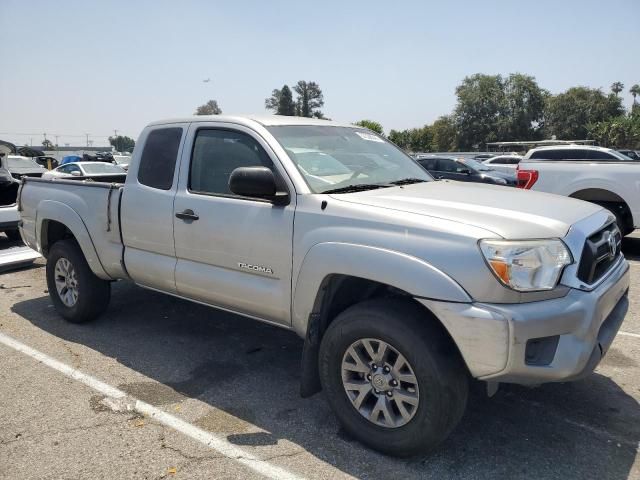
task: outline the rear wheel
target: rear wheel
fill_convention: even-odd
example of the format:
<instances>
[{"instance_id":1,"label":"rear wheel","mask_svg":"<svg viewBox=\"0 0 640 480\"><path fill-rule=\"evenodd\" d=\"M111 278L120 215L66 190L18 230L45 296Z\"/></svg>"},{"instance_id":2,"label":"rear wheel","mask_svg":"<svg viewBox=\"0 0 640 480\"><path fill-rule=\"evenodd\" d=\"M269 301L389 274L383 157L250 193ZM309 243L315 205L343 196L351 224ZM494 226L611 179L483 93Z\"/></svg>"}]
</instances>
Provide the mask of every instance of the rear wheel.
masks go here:
<instances>
[{"instance_id":1,"label":"rear wheel","mask_svg":"<svg viewBox=\"0 0 640 480\"><path fill-rule=\"evenodd\" d=\"M47 282L50 296L55 307L59 314L72 323L82 323L93 319L100 315L106 308L110 299L110 283L97 277L91 270L79 246L75 240L61 240L52 246L47 260L46 271Z\"/></svg>"},{"instance_id":2,"label":"rear wheel","mask_svg":"<svg viewBox=\"0 0 640 480\"><path fill-rule=\"evenodd\" d=\"M429 451L445 439L460 420L465 410L468 390L468 377L460 356L449 338L424 309L411 302L400 299L380 299L361 303L346 310L331 323L321 342L319 364L322 384L332 408L345 429L359 441L381 452L397 456L409 456Z\"/></svg>"}]
</instances>

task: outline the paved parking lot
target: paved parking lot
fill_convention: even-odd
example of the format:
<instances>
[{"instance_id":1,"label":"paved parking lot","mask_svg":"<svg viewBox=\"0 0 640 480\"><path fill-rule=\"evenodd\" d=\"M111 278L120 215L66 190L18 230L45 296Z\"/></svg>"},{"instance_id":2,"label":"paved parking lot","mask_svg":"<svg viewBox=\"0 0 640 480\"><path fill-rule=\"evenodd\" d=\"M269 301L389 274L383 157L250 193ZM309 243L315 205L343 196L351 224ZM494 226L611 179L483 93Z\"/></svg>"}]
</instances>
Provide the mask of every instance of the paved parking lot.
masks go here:
<instances>
[{"instance_id":1,"label":"paved parking lot","mask_svg":"<svg viewBox=\"0 0 640 480\"><path fill-rule=\"evenodd\" d=\"M320 394L304 401L298 394L301 341L290 332L142 289L124 281L114 285L111 305L106 315L90 325L73 325L60 320L48 299L41 260L31 268L0 274L0 334L32 349L20 352L0 341L0 478L14 479L113 478L348 478L529 478L621 479L640 478L640 367L640 237L625 239L624 250L632 265L631 310L607 357L594 374L581 382L546 385L538 388L504 387L491 400L474 391L462 423L440 449L427 458L400 460L382 456L359 445L343 433ZM104 394L109 387L128 394L122 400ZM135 399L147 409L145 415L132 409Z\"/></svg>"}]
</instances>

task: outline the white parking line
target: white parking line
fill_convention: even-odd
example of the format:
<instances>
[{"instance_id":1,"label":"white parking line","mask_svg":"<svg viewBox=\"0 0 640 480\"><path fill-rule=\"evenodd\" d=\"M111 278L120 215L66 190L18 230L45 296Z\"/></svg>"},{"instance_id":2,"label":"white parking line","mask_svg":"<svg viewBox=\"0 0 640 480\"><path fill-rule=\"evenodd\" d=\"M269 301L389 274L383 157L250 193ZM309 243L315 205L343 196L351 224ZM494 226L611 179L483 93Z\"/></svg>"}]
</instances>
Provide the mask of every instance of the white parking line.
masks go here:
<instances>
[{"instance_id":1,"label":"white parking line","mask_svg":"<svg viewBox=\"0 0 640 480\"><path fill-rule=\"evenodd\" d=\"M620 335L632 337L636 338L640 338L640 334L631 333L629 332L619 331L618 334Z\"/></svg>"},{"instance_id":2,"label":"white parking line","mask_svg":"<svg viewBox=\"0 0 640 480\"><path fill-rule=\"evenodd\" d=\"M154 419L158 422L179 432L215 450L226 457L244 465L265 477L276 480L282 479L297 480L303 478L257 457L232 444L225 439L211 434L181 419L140 400L136 399L90 375L86 374L67 365L0 332L0 343L28 356L65 375L84 384L94 390L106 396L116 399L126 399L130 400L134 410Z\"/></svg>"}]
</instances>

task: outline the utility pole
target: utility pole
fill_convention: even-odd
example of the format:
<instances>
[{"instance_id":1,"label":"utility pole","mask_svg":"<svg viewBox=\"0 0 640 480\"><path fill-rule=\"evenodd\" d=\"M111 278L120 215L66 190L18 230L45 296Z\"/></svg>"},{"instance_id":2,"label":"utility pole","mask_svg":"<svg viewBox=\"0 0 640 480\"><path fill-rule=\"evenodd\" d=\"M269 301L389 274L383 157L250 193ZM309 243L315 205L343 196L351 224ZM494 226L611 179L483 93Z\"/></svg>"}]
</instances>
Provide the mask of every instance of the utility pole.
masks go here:
<instances>
[{"instance_id":1,"label":"utility pole","mask_svg":"<svg viewBox=\"0 0 640 480\"><path fill-rule=\"evenodd\" d=\"M86 137L86 146L89 147L89 135L90 135L89 133L85 133Z\"/></svg>"},{"instance_id":2,"label":"utility pole","mask_svg":"<svg viewBox=\"0 0 640 480\"><path fill-rule=\"evenodd\" d=\"M119 144L118 139L118 133L117 129L114 129L114 147L116 151L120 152Z\"/></svg>"}]
</instances>

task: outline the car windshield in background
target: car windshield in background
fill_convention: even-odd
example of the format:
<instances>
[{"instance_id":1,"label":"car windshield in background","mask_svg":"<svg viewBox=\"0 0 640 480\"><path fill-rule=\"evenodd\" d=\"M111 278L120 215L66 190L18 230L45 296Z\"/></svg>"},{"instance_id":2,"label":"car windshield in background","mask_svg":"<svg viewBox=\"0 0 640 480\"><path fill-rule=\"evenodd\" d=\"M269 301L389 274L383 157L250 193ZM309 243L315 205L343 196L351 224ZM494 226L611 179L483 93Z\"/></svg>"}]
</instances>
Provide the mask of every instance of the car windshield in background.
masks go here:
<instances>
[{"instance_id":1,"label":"car windshield in background","mask_svg":"<svg viewBox=\"0 0 640 480\"><path fill-rule=\"evenodd\" d=\"M89 175L98 174L122 174L126 173L122 168L116 165L111 164L107 163L97 163L93 164L86 164L82 165L82 169Z\"/></svg>"},{"instance_id":2,"label":"car windshield in background","mask_svg":"<svg viewBox=\"0 0 640 480\"><path fill-rule=\"evenodd\" d=\"M36 161L31 158L15 158L9 157L7 160L8 168L42 168Z\"/></svg>"},{"instance_id":3,"label":"car windshield in background","mask_svg":"<svg viewBox=\"0 0 640 480\"><path fill-rule=\"evenodd\" d=\"M462 160L458 160L466 166L473 170L480 171L490 171L493 170L486 165L479 161L472 159L460 159Z\"/></svg>"},{"instance_id":4,"label":"car windshield in background","mask_svg":"<svg viewBox=\"0 0 640 480\"><path fill-rule=\"evenodd\" d=\"M299 170L314 193L322 193L352 187L362 189L389 186L395 182L409 183L432 180L432 177L411 158L392 144L367 130L345 127L305 125L307 126L272 126L267 128L282 146Z\"/></svg>"},{"instance_id":5,"label":"car windshield in background","mask_svg":"<svg viewBox=\"0 0 640 480\"><path fill-rule=\"evenodd\" d=\"M114 160L114 162L118 165L129 165L131 160L131 157L129 156L113 156Z\"/></svg>"}]
</instances>

